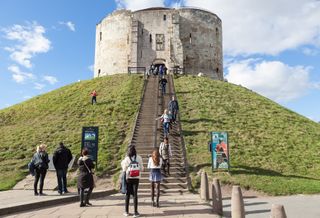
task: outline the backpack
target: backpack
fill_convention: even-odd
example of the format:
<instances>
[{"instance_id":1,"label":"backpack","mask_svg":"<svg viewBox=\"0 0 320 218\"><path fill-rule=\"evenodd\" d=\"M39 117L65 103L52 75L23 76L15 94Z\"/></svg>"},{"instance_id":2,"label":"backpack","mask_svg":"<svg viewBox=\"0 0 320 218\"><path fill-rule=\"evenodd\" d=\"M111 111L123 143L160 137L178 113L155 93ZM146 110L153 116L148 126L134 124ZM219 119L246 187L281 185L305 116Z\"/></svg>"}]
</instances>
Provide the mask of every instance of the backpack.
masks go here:
<instances>
[{"instance_id":1,"label":"backpack","mask_svg":"<svg viewBox=\"0 0 320 218\"><path fill-rule=\"evenodd\" d=\"M169 159L169 145L168 144L164 144L162 141L161 145L162 143L161 150L161 154L162 158L166 160L167 159Z\"/></svg>"},{"instance_id":2,"label":"backpack","mask_svg":"<svg viewBox=\"0 0 320 218\"><path fill-rule=\"evenodd\" d=\"M35 174L34 170L35 172L35 166L33 161L30 161L28 164L28 168L31 175L34 176Z\"/></svg>"},{"instance_id":3,"label":"backpack","mask_svg":"<svg viewBox=\"0 0 320 218\"><path fill-rule=\"evenodd\" d=\"M35 158L34 163L35 167L39 169L48 169L48 164L45 159L46 159L46 158L45 154L43 154L37 153Z\"/></svg>"},{"instance_id":4,"label":"backpack","mask_svg":"<svg viewBox=\"0 0 320 218\"><path fill-rule=\"evenodd\" d=\"M139 164L136 160L136 156L133 161L130 157L130 159L131 161L129 165L127 170L127 174L126 178L129 179L139 178L140 174L140 168Z\"/></svg>"}]
</instances>

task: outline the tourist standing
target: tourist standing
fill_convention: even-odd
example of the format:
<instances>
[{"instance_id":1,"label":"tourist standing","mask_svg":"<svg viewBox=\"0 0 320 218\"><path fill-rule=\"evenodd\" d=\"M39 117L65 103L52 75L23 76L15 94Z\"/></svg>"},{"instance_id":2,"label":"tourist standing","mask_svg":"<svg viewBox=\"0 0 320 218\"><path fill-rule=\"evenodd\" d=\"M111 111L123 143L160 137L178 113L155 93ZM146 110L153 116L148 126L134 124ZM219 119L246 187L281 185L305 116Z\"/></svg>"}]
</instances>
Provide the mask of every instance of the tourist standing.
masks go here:
<instances>
[{"instance_id":1,"label":"tourist standing","mask_svg":"<svg viewBox=\"0 0 320 218\"><path fill-rule=\"evenodd\" d=\"M155 207L159 207L160 188L160 184L163 178L161 173L162 159L160 158L160 154L157 148L156 150L154 150L151 157L149 157L148 164L147 168L150 169L150 173L149 180L151 183L151 196L152 206ZM154 200L155 192L155 187L156 189L157 193L156 200L156 204Z\"/></svg>"},{"instance_id":2,"label":"tourist standing","mask_svg":"<svg viewBox=\"0 0 320 218\"><path fill-rule=\"evenodd\" d=\"M37 151L36 152L33 156L32 161L34 164L35 168L34 172L35 174L34 187L34 195L44 195L43 192L44 180L47 172L48 166L48 164L50 161L47 154L46 149L47 146L44 144L42 144L37 147ZM40 182L39 193L37 190L39 180L40 178Z\"/></svg>"},{"instance_id":3,"label":"tourist standing","mask_svg":"<svg viewBox=\"0 0 320 218\"><path fill-rule=\"evenodd\" d=\"M82 155L77 162L79 167L79 173L77 185L80 192L80 207L83 207L87 205L91 206L92 205L89 201L92 192L94 187L93 173L92 170L94 168L94 164L92 160L89 157L89 153L88 151L85 147L82 151ZM85 189L88 189L86 197L85 194Z\"/></svg>"},{"instance_id":4,"label":"tourist standing","mask_svg":"<svg viewBox=\"0 0 320 218\"><path fill-rule=\"evenodd\" d=\"M127 189L125 199L125 211L124 216L129 216L129 207L130 195L134 196L133 197L134 205L134 216L132 217L139 217L140 215L138 211L138 192L139 180L141 176L141 172L143 171L143 162L141 156L138 155L134 146L129 146L127 155L123 161L121 163L122 168L123 172L126 172L126 185Z\"/></svg>"},{"instance_id":5,"label":"tourist standing","mask_svg":"<svg viewBox=\"0 0 320 218\"><path fill-rule=\"evenodd\" d=\"M97 101L96 98L98 94L97 94L96 90L93 90L90 94L92 97L91 102L93 106L94 102L96 105Z\"/></svg>"},{"instance_id":6,"label":"tourist standing","mask_svg":"<svg viewBox=\"0 0 320 218\"><path fill-rule=\"evenodd\" d=\"M168 108L172 115L172 122L175 123L176 121L177 114L179 109L178 101L176 100L174 95L173 95L171 100L168 105Z\"/></svg>"},{"instance_id":7,"label":"tourist standing","mask_svg":"<svg viewBox=\"0 0 320 218\"><path fill-rule=\"evenodd\" d=\"M72 155L70 149L66 148L63 143L64 142L60 142L59 145L59 146L55 151L53 155L53 163L56 170L57 179L58 183L58 192L60 195L64 193L68 193L67 186L67 176L68 166L72 159Z\"/></svg>"},{"instance_id":8,"label":"tourist standing","mask_svg":"<svg viewBox=\"0 0 320 218\"><path fill-rule=\"evenodd\" d=\"M171 146L169 143L169 142L168 138L164 138L164 140L165 141L161 142L159 149L159 153L163 162L162 166L164 173L170 175L170 157L172 157L172 153ZM166 170L167 167L167 172Z\"/></svg>"}]
</instances>

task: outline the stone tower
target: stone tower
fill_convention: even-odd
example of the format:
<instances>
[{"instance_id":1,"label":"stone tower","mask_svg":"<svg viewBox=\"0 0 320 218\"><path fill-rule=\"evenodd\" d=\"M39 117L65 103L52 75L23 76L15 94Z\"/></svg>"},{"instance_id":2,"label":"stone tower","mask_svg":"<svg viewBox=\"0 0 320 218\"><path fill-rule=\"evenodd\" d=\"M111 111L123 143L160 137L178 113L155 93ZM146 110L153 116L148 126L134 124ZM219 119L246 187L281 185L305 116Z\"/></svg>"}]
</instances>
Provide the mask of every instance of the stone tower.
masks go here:
<instances>
[{"instance_id":1,"label":"stone tower","mask_svg":"<svg viewBox=\"0 0 320 218\"><path fill-rule=\"evenodd\" d=\"M178 9L164 8L150 8L132 12L128 10L118 10L103 19L96 27L96 39L94 73L95 77L121 73L128 73L128 68L144 67L148 70L152 63L156 65L163 64L168 68L169 72L179 69L186 74L196 75L200 72L209 77L216 79L223 80L222 38L222 30L221 19L216 15L208 11L192 8L182 8Z\"/></svg>"}]
</instances>

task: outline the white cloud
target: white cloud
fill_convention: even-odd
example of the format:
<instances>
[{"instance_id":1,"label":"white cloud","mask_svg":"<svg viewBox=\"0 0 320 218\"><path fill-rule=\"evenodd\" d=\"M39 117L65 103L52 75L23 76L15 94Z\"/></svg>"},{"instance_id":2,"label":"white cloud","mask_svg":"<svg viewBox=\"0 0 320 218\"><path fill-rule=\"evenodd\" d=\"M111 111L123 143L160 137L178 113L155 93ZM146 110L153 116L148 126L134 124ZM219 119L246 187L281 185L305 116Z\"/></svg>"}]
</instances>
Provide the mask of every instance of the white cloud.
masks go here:
<instances>
[{"instance_id":1,"label":"white cloud","mask_svg":"<svg viewBox=\"0 0 320 218\"><path fill-rule=\"evenodd\" d=\"M44 76L43 79L44 80L51 84L52 85L53 85L58 82L57 78L52 76Z\"/></svg>"},{"instance_id":2,"label":"white cloud","mask_svg":"<svg viewBox=\"0 0 320 218\"><path fill-rule=\"evenodd\" d=\"M189 6L194 6L204 8L217 14L222 19L223 29L224 54L233 55L267 54L276 55L283 51L290 49L295 49L303 45L314 45L320 47L320 1L316 0L271 0L267 1L247 0L184 0L184 5Z\"/></svg>"},{"instance_id":3,"label":"white cloud","mask_svg":"<svg viewBox=\"0 0 320 218\"><path fill-rule=\"evenodd\" d=\"M29 99L33 97L30 96L23 96L23 99Z\"/></svg>"},{"instance_id":4,"label":"white cloud","mask_svg":"<svg viewBox=\"0 0 320 218\"><path fill-rule=\"evenodd\" d=\"M305 55L312 56L317 56L315 55L319 54L319 50L315 49L307 48L303 48L303 50L302 50Z\"/></svg>"},{"instance_id":5,"label":"white cloud","mask_svg":"<svg viewBox=\"0 0 320 218\"><path fill-rule=\"evenodd\" d=\"M117 8L119 9L126 8L124 9L137 10L152 7L165 7L164 0L127 0L116 0Z\"/></svg>"},{"instance_id":6,"label":"white cloud","mask_svg":"<svg viewBox=\"0 0 320 218\"><path fill-rule=\"evenodd\" d=\"M68 22L59 22L59 24L64 25L70 29L68 30L75 32L76 28L75 30L75 24L70 21L66 21Z\"/></svg>"},{"instance_id":7,"label":"white cloud","mask_svg":"<svg viewBox=\"0 0 320 218\"><path fill-rule=\"evenodd\" d=\"M229 64L228 68L227 80L232 83L241 85L253 90L260 94L279 102L286 102L301 97L313 86L309 80L309 75L310 67L298 66L290 66L278 61L263 61L255 59L248 59L242 61Z\"/></svg>"},{"instance_id":8,"label":"white cloud","mask_svg":"<svg viewBox=\"0 0 320 218\"><path fill-rule=\"evenodd\" d=\"M89 65L91 66L88 66L89 71L94 72L94 65Z\"/></svg>"},{"instance_id":9,"label":"white cloud","mask_svg":"<svg viewBox=\"0 0 320 218\"><path fill-rule=\"evenodd\" d=\"M45 87L45 85L40 83L34 83L34 89L41 90Z\"/></svg>"},{"instance_id":10,"label":"white cloud","mask_svg":"<svg viewBox=\"0 0 320 218\"><path fill-rule=\"evenodd\" d=\"M12 41L16 41L18 43L11 47L4 48L11 53L10 58L19 64L27 68L31 68L32 64L31 60L36 54L41 53L45 53L49 51L51 42L44 36L45 32L45 28L35 22L31 22L33 23L28 23L24 26L16 24L8 28L2 30L5 34L5 38Z\"/></svg>"},{"instance_id":11,"label":"white cloud","mask_svg":"<svg viewBox=\"0 0 320 218\"><path fill-rule=\"evenodd\" d=\"M29 79L33 79L36 77L31 73L22 72L19 67L15 65L12 65L8 67L8 69L12 74L13 80L18 83L23 83L27 80Z\"/></svg>"}]
</instances>

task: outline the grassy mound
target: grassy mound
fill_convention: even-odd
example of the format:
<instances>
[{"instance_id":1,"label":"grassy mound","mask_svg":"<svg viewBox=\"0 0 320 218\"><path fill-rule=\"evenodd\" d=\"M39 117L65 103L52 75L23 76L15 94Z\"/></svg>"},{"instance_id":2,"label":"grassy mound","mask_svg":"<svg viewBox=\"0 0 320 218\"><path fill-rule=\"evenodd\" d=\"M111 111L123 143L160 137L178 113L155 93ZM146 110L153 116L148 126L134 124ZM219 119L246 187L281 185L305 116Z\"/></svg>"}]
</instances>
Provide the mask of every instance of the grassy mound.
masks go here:
<instances>
[{"instance_id":1,"label":"grassy mound","mask_svg":"<svg viewBox=\"0 0 320 218\"><path fill-rule=\"evenodd\" d=\"M230 175L226 173L213 173L226 183L239 184L243 187L256 189L270 194L277 195L304 193L320 193L320 125L277 104L270 100L242 87L206 78L192 77L181 77L175 79L175 87L181 108L182 126L187 147L188 160L194 171L204 167L209 173L211 169L211 156L206 143L210 140L209 131L228 131L229 137L231 168Z\"/></svg>"},{"instance_id":2,"label":"grassy mound","mask_svg":"<svg viewBox=\"0 0 320 218\"><path fill-rule=\"evenodd\" d=\"M139 106L143 81L140 76L116 75L115 76L105 77L80 82L66 86L46 94L31 99L25 102L0 111L0 136L1 140L0 145L0 170L1 174L0 181L0 190L5 190L14 186L16 182L24 178L27 172L26 166L35 151L36 146L42 141L48 145L48 153L52 153L61 140L71 149L73 154L76 155L80 153L82 126L99 126L98 174L102 174L107 172L112 173L119 166L118 162L121 157L128 142L137 110ZM91 105L91 98L89 95L94 88L98 91L97 105Z\"/></svg>"}]
</instances>

